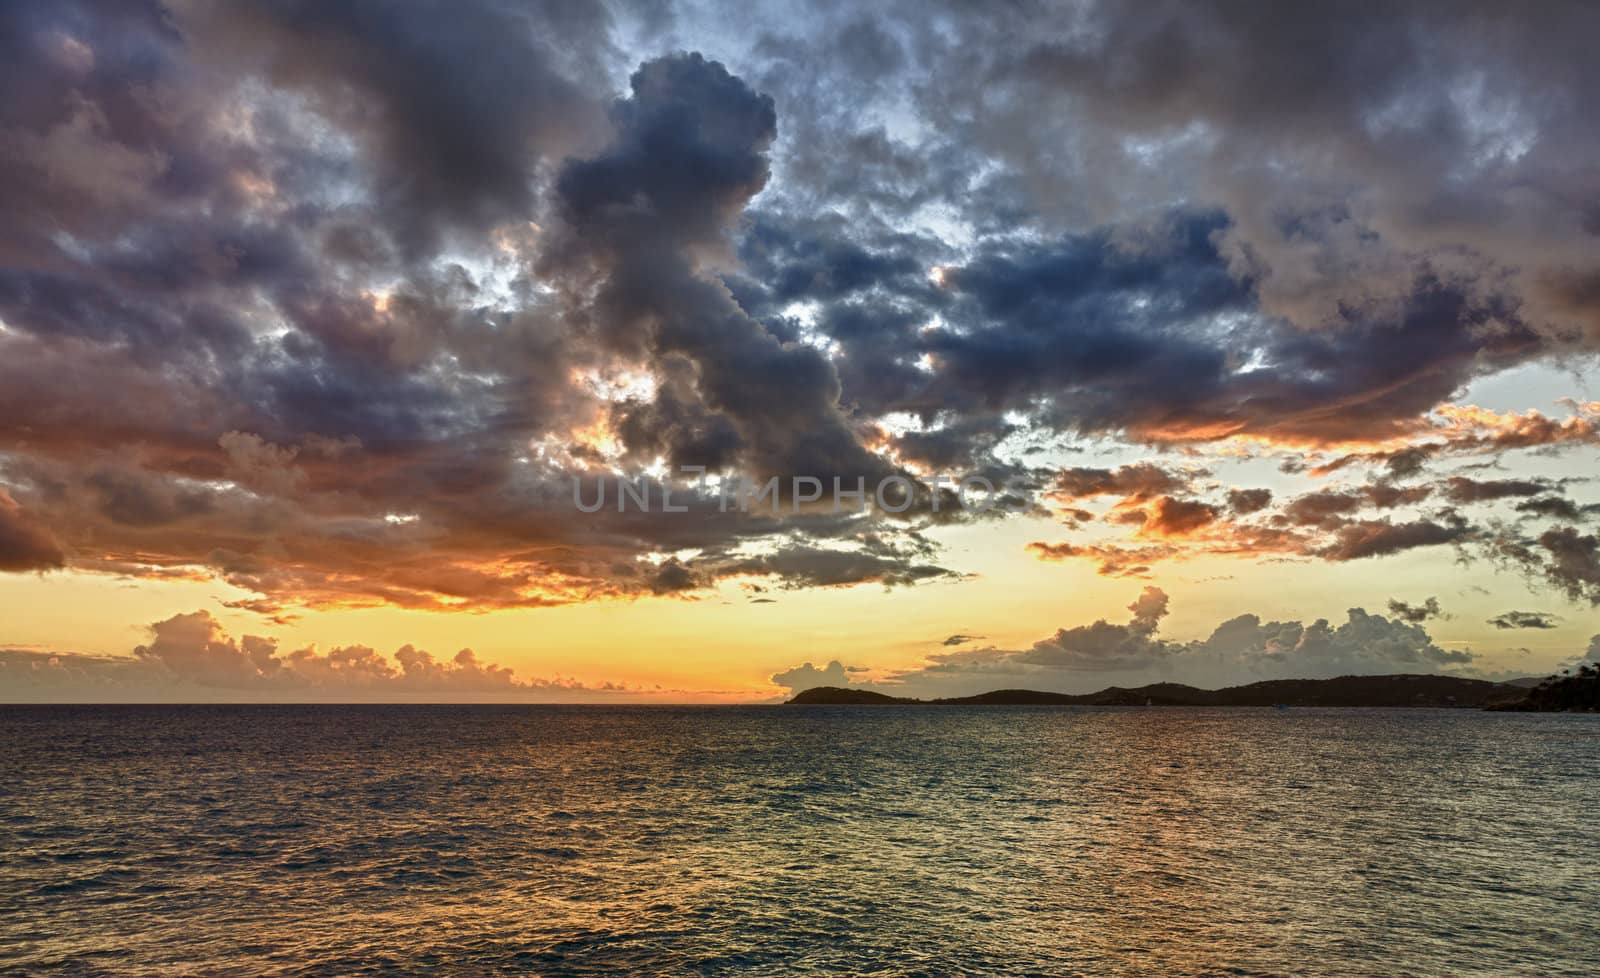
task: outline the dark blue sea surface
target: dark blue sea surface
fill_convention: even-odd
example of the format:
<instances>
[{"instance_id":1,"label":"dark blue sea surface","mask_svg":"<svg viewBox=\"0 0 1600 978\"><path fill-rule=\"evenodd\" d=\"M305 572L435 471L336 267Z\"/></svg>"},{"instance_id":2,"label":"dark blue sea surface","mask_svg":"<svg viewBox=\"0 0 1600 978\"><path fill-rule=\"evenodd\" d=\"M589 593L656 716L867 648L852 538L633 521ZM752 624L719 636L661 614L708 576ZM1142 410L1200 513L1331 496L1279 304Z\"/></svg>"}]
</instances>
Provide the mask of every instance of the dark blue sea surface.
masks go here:
<instances>
[{"instance_id":1,"label":"dark blue sea surface","mask_svg":"<svg viewBox=\"0 0 1600 978\"><path fill-rule=\"evenodd\" d=\"M0 973L73 975L997 975L1592 976L1600 973L1600 717L1450 711L879 707L189 707L0 707Z\"/></svg>"}]
</instances>

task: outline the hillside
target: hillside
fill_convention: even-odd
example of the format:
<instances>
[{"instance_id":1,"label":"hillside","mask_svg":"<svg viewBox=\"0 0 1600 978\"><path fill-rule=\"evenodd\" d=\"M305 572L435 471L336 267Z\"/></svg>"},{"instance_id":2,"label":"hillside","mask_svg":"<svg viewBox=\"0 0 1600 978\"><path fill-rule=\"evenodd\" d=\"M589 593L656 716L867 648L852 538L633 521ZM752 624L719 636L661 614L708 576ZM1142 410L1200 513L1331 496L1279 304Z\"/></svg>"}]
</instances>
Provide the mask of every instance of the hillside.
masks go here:
<instances>
[{"instance_id":1,"label":"hillside","mask_svg":"<svg viewBox=\"0 0 1600 978\"><path fill-rule=\"evenodd\" d=\"M824 686L808 689L798 694L786 703L800 705L868 705L913 704L921 701L913 699L894 697L871 691Z\"/></svg>"},{"instance_id":2,"label":"hillside","mask_svg":"<svg viewBox=\"0 0 1600 978\"><path fill-rule=\"evenodd\" d=\"M1600 665L1584 664L1574 673L1567 673L1547 678L1528 691L1526 697L1517 702L1495 705L1496 709L1530 712L1600 712Z\"/></svg>"},{"instance_id":3,"label":"hillside","mask_svg":"<svg viewBox=\"0 0 1600 978\"><path fill-rule=\"evenodd\" d=\"M1075 694L1019 689L998 690L970 696L928 700L898 697L866 690L821 687L805 690L787 702L796 705L1069 705L1110 706L1125 705L1188 706L1473 707L1520 703L1526 690L1505 684L1450 676L1401 674L1381 676L1351 676L1319 680L1271 680L1210 691L1177 683L1160 683L1132 688L1110 687L1092 694Z\"/></svg>"}]
</instances>

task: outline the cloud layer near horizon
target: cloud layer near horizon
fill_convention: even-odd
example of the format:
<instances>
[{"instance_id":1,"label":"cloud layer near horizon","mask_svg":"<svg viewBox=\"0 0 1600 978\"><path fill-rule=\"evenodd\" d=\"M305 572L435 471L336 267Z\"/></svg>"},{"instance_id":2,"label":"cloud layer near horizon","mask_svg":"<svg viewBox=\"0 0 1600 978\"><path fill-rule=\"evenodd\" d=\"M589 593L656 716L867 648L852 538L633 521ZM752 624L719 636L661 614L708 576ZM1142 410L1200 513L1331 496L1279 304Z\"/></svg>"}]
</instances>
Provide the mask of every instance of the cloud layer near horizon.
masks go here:
<instances>
[{"instance_id":1,"label":"cloud layer near horizon","mask_svg":"<svg viewBox=\"0 0 1600 978\"><path fill-rule=\"evenodd\" d=\"M1169 597L1159 588L1147 586L1128 607L1129 619L1123 624L1101 619L1088 624L1065 627L1023 649L987 647L931 652L918 667L876 671L831 661L822 669L808 663L772 676L771 681L792 693L816 686L855 686L895 695L928 698L968 695L1000 689L1022 688L1077 693L1096 691L1111 685L1134 686L1170 680L1210 689L1280 678L1331 678L1348 675L1451 673L1477 677L1473 652L1439 647L1424 627L1399 614L1389 617L1349 608L1343 621L1269 621L1249 612L1218 623L1205 638L1186 642L1159 637L1160 621L1168 614ZM1592 657L1600 647L1600 634L1591 639L1588 654Z\"/></svg>"},{"instance_id":2,"label":"cloud layer near horizon","mask_svg":"<svg viewBox=\"0 0 1600 978\"><path fill-rule=\"evenodd\" d=\"M843 665L836 659L819 668L808 662L769 677L772 684L791 693L818 686L852 686L920 698L964 695L1001 688L1031 688L1073 692L1170 680L1212 689L1270 678L1329 678L1344 675L1440 672L1480 676L1473 652L1439 647L1424 628L1399 612L1389 618L1352 607L1341 622L1268 621L1248 612L1217 624L1205 638L1182 642L1159 636L1170 606L1163 590L1147 585L1127 609L1129 619L1068 626L1019 650L978 644L974 636L956 635L938 643L918 667L888 670ZM281 649L277 640L257 635L231 636L209 612L202 610L172 616L149 626L149 640L123 656L0 648L0 688L9 702L677 702L692 699L747 701L756 698L749 689L674 689L617 681L587 682L561 678L518 678L511 668L481 660L469 647L443 658L406 643L388 657L368 645ZM1509 612L1503 627L1548 627L1522 612ZM1600 661L1600 635L1594 635L1587 649L1568 663Z\"/></svg>"},{"instance_id":3,"label":"cloud layer near horizon","mask_svg":"<svg viewBox=\"0 0 1600 978\"><path fill-rule=\"evenodd\" d=\"M387 657L369 646L305 647L285 652L270 638L248 634L236 640L205 610L173 616L150 626L150 641L124 656L0 649L0 688L10 702L163 702L205 700L288 702L396 702L625 700L694 695L693 691L646 688L619 682L585 683L568 679L518 679L510 668L482 660L468 647L443 660L408 643Z\"/></svg>"}]
</instances>

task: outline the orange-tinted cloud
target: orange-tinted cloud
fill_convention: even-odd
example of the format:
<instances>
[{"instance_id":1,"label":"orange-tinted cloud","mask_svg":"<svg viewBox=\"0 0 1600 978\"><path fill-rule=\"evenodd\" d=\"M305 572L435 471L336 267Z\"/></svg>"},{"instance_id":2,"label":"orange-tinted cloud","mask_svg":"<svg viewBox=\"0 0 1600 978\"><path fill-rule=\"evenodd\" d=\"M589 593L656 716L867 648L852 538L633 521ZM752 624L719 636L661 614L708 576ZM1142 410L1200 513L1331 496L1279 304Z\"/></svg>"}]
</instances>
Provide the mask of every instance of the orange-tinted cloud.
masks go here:
<instances>
[{"instance_id":1,"label":"orange-tinted cloud","mask_svg":"<svg viewBox=\"0 0 1600 978\"><path fill-rule=\"evenodd\" d=\"M9 494L0 488L0 571L48 570L61 567L66 559L61 547L47 530L31 521Z\"/></svg>"},{"instance_id":2,"label":"orange-tinted cloud","mask_svg":"<svg viewBox=\"0 0 1600 978\"><path fill-rule=\"evenodd\" d=\"M203 610L169 617L150 626L150 640L136 647L131 656L102 656L0 649L0 682L10 695L26 700L165 701L205 698L336 701L535 701L573 699L630 699L704 697L715 691L668 690L612 680L586 683L573 679L518 678L511 668L482 660L469 648L441 658L407 643L388 657L365 645L336 646L325 651L309 646L285 652L270 638L252 635L234 638L207 612Z\"/></svg>"}]
</instances>

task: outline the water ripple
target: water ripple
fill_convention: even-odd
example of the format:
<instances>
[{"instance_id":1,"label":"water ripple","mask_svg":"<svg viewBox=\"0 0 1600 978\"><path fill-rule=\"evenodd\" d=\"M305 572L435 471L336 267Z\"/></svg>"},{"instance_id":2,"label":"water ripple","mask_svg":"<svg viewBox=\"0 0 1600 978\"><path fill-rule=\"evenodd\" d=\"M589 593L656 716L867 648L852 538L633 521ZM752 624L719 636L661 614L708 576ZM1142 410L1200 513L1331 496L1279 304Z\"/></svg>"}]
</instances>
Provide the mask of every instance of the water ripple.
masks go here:
<instances>
[{"instance_id":1,"label":"water ripple","mask_svg":"<svg viewBox=\"0 0 1600 978\"><path fill-rule=\"evenodd\" d=\"M1595 812L1600 809L1600 718L1442 711L953 708L4 707L0 725L0 971L86 975L938 975L1543 976L1600 974L1591 916L1600 899Z\"/></svg>"}]
</instances>

